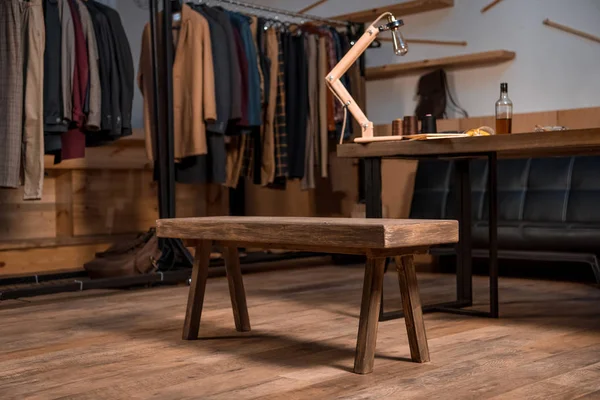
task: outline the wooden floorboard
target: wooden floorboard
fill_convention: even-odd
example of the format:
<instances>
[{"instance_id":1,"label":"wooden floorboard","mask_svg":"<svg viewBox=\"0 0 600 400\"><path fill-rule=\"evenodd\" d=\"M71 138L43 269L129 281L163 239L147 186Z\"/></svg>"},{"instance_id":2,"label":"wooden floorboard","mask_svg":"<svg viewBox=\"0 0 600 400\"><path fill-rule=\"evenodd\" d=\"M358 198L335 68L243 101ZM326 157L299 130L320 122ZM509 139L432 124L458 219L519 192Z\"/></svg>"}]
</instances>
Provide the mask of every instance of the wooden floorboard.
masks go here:
<instances>
[{"instance_id":1,"label":"wooden floorboard","mask_svg":"<svg viewBox=\"0 0 600 400\"><path fill-rule=\"evenodd\" d=\"M133 398L178 399L397 399L600 399L600 288L582 284L501 278L500 283L501 319L496 320L444 314L428 314L424 317L432 362L424 364L412 363L403 319L380 323L373 374L366 376L352 374L363 274L362 267L328 267L268 272L244 276L252 332L236 333L226 278L215 278L208 281L198 342L181 340L188 288L184 286L117 291L96 291L48 296L0 303L0 399L42 398L107 399ZM422 273L417 275L424 304L451 300L455 292L455 276ZM392 267L385 277L385 310L399 309L401 302L396 276ZM476 307L486 308L487 279L479 276L474 280Z\"/></svg>"}]
</instances>

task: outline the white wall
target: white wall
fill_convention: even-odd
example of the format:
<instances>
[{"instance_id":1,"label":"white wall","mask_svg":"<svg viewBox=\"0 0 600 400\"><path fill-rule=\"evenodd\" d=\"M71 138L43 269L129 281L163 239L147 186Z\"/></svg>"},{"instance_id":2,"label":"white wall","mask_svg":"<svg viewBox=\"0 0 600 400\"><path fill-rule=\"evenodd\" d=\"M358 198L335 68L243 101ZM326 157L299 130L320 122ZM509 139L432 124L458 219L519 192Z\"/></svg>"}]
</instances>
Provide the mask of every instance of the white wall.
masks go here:
<instances>
[{"instance_id":1,"label":"white wall","mask_svg":"<svg viewBox=\"0 0 600 400\"><path fill-rule=\"evenodd\" d=\"M465 40L469 43L467 47L419 45L413 44L405 57L396 57L387 43L380 49L369 49L367 55L367 65L372 66L468 53L502 49L515 51L517 55L514 61L491 67L452 71L448 73L451 89L459 103L472 116L491 115L499 93L499 82L509 82L509 92L517 113L600 106L600 44L542 25L545 18L600 36L600 0L505 0L483 15L479 10L492 0L455 0L455 7L406 17L398 16L404 20L403 34L406 38ZM385 123L413 112L416 104L414 98L418 78L418 74L394 79L368 83L368 115L376 123ZM131 0L119 0L119 6L137 63L142 29L148 13L137 8ZM330 0L310 12L316 15L329 16L402 2L402 0ZM256 3L297 11L315 0L249 0ZM141 102L136 96L134 120L137 126L141 126Z\"/></svg>"},{"instance_id":2,"label":"white wall","mask_svg":"<svg viewBox=\"0 0 600 400\"><path fill-rule=\"evenodd\" d=\"M136 74L136 79L141 47L142 33L145 25L149 18L149 11L146 9L141 9L136 5L136 1L143 4L144 0L112 0L117 2L117 10L119 11L123 24L125 30L129 40L133 57ZM132 121L133 128L143 128L143 99L140 92L137 87L137 79L135 85L135 91L133 104Z\"/></svg>"},{"instance_id":3,"label":"white wall","mask_svg":"<svg viewBox=\"0 0 600 400\"><path fill-rule=\"evenodd\" d=\"M402 17L405 23L402 32L408 38L463 40L469 42L467 47L419 45L412 45L407 55L401 58L394 56L388 43L380 49L368 49L367 64L372 66L483 51L502 49L515 51L517 55L514 61L495 66L449 72L449 81L455 97L471 116L491 115L499 93L499 82L509 82L509 94L515 105L515 112L531 112L548 110L600 106L600 44L547 27L541 23L546 18L600 36L600 0L505 0L484 14L479 10L492 0L455 0L455 7L411 16ZM368 115L376 123L388 123L393 119L413 112L416 104L414 98L418 75L368 83ZM328 16L401 2L401 0L331 0L311 11L314 15ZM314 2L310 0L263 0L255 2L291 9L299 9Z\"/></svg>"}]
</instances>

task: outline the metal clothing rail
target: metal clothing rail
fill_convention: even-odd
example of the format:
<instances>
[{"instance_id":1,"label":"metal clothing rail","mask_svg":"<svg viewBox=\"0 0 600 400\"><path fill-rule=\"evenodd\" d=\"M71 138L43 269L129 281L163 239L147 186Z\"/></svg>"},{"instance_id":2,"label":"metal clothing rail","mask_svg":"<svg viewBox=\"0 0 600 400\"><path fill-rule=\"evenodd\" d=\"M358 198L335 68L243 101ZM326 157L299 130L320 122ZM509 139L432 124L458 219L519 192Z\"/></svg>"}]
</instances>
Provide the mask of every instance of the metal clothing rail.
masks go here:
<instances>
[{"instance_id":1,"label":"metal clothing rail","mask_svg":"<svg viewBox=\"0 0 600 400\"><path fill-rule=\"evenodd\" d=\"M218 3L223 3L246 8L257 10L268 13L283 15L294 18L322 22L330 25L341 26L348 26L348 21L330 19L307 14L284 10L266 6L244 2L239 0L200 0L197 2L206 4L215 2Z\"/></svg>"},{"instance_id":2,"label":"metal clothing rail","mask_svg":"<svg viewBox=\"0 0 600 400\"><path fill-rule=\"evenodd\" d=\"M164 29L157 29L160 24L157 20L160 0L149 0L149 18L151 38L152 84L155 95L153 105L153 122L156 132L153 144L156 150L156 165L159 191L158 198L160 218L176 218L175 173L173 123L173 99L172 84L173 56L172 25L173 5L172 0L163 0L164 6L162 16ZM53 274L42 277L37 276L14 278L14 282L9 279L0 279L0 301L48 294L95 289L127 287L133 285L182 282L188 279L192 268L185 268L180 270L158 272L151 274L128 277L111 278L92 280L85 279L85 273L81 272L70 274ZM251 264L317 256L317 253L288 253L279 255L252 253L246 258L241 260L241 264ZM340 22L258 6L232 0L217 0L223 2L271 12L325 22ZM185 256L184 264L192 265L192 257L180 240L168 239L162 241L162 247L177 251ZM244 198L230 198L234 206L234 214L243 214ZM2 290L1 286L15 283L34 283L36 286ZM40 278L45 282L66 279L74 279L69 282L41 285ZM224 271L211 270L210 274L216 276ZM210 266L220 266L222 262L212 262ZM239 192L243 197L243 182Z\"/></svg>"},{"instance_id":3,"label":"metal clothing rail","mask_svg":"<svg viewBox=\"0 0 600 400\"><path fill-rule=\"evenodd\" d=\"M183 269L173 271L157 272L141 275L90 280L85 272L81 272L45 275L19 278L0 278L0 302L10 300L68 292L76 292L97 289L114 289L142 285L175 284L185 282L191 277L192 269ZM268 262L284 261L302 258L323 256L325 254L303 252L274 254L261 254L251 253L246 257L239 259L243 273L248 273L269 271L275 268L261 263ZM211 261L208 277L226 277L223 259ZM2 288L6 285L22 285L15 288ZM285 268L294 268L292 265ZM60 279L61 282L52 282Z\"/></svg>"}]
</instances>

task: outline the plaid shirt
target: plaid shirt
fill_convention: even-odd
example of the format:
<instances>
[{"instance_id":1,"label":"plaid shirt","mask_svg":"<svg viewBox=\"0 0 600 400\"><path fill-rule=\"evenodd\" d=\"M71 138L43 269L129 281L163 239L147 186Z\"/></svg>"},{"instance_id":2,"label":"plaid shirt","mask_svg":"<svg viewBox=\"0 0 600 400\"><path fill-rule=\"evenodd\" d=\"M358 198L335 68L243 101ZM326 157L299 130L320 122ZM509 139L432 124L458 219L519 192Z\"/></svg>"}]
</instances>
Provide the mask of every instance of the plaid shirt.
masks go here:
<instances>
[{"instance_id":1,"label":"plaid shirt","mask_svg":"<svg viewBox=\"0 0 600 400\"><path fill-rule=\"evenodd\" d=\"M286 122L286 117L285 86L284 73L285 69L283 48L281 38L282 37L278 36L279 56L279 69L277 83L278 87L277 94L277 98L275 122L275 145L276 177L287 177L289 172L288 165L288 142Z\"/></svg>"},{"instance_id":2,"label":"plaid shirt","mask_svg":"<svg viewBox=\"0 0 600 400\"><path fill-rule=\"evenodd\" d=\"M325 32L327 39L327 48L329 67L330 72L338 63L339 61L338 55L336 49L336 40L333 33L327 29ZM341 104L337 99L333 98L334 116L335 122L342 122L344 113L343 112L343 108Z\"/></svg>"},{"instance_id":3,"label":"plaid shirt","mask_svg":"<svg viewBox=\"0 0 600 400\"><path fill-rule=\"evenodd\" d=\"M254 142L253 137L251 133L245 133L245 138L243 150L243 159L241 172L241 176L252 177L253 172L254 156Z\"/></svg>"}]
</instances>

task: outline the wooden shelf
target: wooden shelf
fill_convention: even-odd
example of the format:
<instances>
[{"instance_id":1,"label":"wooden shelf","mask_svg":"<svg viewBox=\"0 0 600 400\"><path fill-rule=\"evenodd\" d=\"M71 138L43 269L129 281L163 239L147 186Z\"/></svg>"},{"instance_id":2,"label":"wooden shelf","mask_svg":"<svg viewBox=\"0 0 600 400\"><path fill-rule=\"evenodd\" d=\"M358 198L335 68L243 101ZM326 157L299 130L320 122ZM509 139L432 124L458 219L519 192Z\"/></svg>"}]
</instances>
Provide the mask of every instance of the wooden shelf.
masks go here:
<instances>
[{"instance_id":1,"label":"wooden shelf","mask_svg":"<svg viewBox=\"0 0 600 400\"><path fill-rule=\"evenodd\" d=\"M346 14L333 17L335 19L363 23L367 23L375 20L378 16L387 11L392 13L395 17L400 18L408 15L441 9L454 7L454 0L412 0L397 4Z\"/></svg>"},{"instance_id":2,"label":"wooden shelf","mask_svg":"<svg viewBox=\"0 0 600 400\"><path fill-rule=\"evenodd\" d=\"M365 75L367 81L372 81L386 79L417 72L428 69L435 68L469 68L487 65L497 64L511 60L515 58L516 54L515 52L504 50L496 50L492 51L460 55L435 59L430 59L411 62L383 65L385 66L367 68Z\"/></svg>"}]
</instances>

